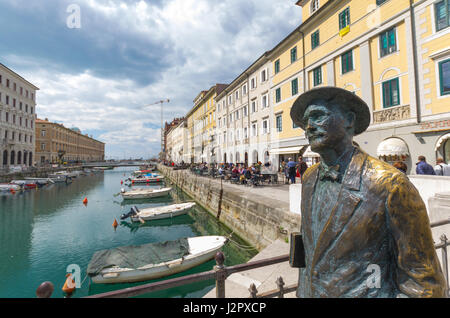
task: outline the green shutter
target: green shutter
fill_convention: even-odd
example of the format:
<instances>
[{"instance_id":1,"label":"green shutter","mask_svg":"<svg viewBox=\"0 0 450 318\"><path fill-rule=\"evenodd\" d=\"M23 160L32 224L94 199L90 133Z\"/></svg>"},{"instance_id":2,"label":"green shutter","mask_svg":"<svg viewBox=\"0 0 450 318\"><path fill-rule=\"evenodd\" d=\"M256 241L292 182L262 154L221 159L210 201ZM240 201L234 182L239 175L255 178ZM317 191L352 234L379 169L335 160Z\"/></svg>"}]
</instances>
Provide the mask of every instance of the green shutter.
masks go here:
<instances>
[{"instance_id":1,"label":"green shutter","mask_svg":"<svg viewBox=\"0 0 450 318\"><path fill-rule=\"evenodd\" d=\"M292 96L296 95L297 93L298 95L298 79L295 79L291 81L291 88Z\"/></svg>"},{"instance_id":2,"label":"green shutter","mask_svg":"<svg viewBox=\"0 0 450 318\"><path fill-rule=\"evenodd\" d=\"M277 103L281 101L281 89L279 88L277 89L276 90L276 101Z\"/></svg>"},{"instance_id":3,"label":"green shutter","mask_svg":"<svg viewBox=\"0 0 450 318\"><path fill-rule=\"evenodd\" d=\"M275 72L275 73L279 73L280 69L280 60L276 60L278 61L275 61L275 66L274 64Z\"/></svg>"},{"instance_id":4,"label":"green shutter","mask_svg":"<svg viewBox=\"0 0 450 318\"><path fill-rule=\"evenodd\" d=\"M382 83L383 99L383 107L386 108L400 105L400 95L399 82L399 78L396 78Z\"/></svg>"},{"instance_id":5,"label":"green shutter","mask_svg":"<svg viewBox=\"0 0 450 318\"><path fill-rule=\"evenodd\" d=\"M352 54L352 50L348 52L347 52L342 55L341 56L342 70L342 74L344 74L348 72L353 70L353 63Z\"/></svg>"},{"instance_id":6,"label":"green shutter","mask_svg":"<svg viewBox=\"0 0 450 318\"><path fill-rule=\"evenodd\" d=\"M340 30L344 28L350 24L350 15L349 8L346 8L344 11L339 14L339 28Z\"/></svg>"},{"instance_id":7,"label":"green shutter","mask_svg":"<svg viewBox=\"0 0 450 318\"><path fill-rule=\"evenodd\" d=\"M438 31L442 30L446 28L450 25L450 0L443 0L435 4L436 27L436 31Z\"/></svg>"},{"instance_id":8,"label":"green shutter","mask_svg":"<svg viewBox=\"0 0 450 318\"><path fill-rule=\"evenodd\" d=\"M295 62L297 59L297 49L295 46L292 50L291 48L291 63Z\"/></svg>"},{"instance_id":9,"label":"green shutter","mask_svg":"<svg viewBox=\"0 0 450 318\"><path fill-rule=\"evenodd\" d=\"M312 49L317 48L315 47L319 46L320 41L319 36L319 30L318 30L312 34L311 37L311 45Z\"/></svg>"}]
</instances>

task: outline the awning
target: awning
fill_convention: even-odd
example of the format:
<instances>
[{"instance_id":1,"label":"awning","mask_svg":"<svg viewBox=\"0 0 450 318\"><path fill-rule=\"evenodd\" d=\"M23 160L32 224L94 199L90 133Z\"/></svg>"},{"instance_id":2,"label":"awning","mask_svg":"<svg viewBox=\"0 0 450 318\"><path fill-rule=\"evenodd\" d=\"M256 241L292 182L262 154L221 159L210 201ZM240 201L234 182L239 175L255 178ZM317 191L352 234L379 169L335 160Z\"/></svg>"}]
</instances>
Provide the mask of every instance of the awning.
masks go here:
<instances>
[{"instance_id":1,"label":"awning","mask_svg":"<svg viewBox=\"0 0 450 318\"><path fill-rule=\"evenodd\" d=\"M300 152L300 150L304 147L298 146L300 147L294 147L278 148L270 150L269 153L271 155L276 155L291 154L295 154Z\"/></svg>"},{"instance_id":2,"label":"awning","mask_svg":"<svg viewBox=\"0 0 450 318\"><path fill-rule=\"evenodd\" d=\"M308 146L308 147L304 153L303 152L303 157L306 158L314 158L319 157L321 156L317 153L312 151L310 146Z\"/></svg>"},{"instance_id":3,"label":"awning","mask_svg":"<svg viewBox=\"0 0 450 318\"><path fill-rule=\"evenodd\" d=\"M437 151L446 140L450 139L450 133L444 135L439 138L436 144L435 151Z\"/></svg>"},{"instance_id":4,"label":"awning","mask_svg":"<svg viewBox=\"0 0 450 318\"><path fill-rule=\"evenodd\" d=\"M408 148L404 141L398 138L390 138L385 140L380 143L377 149L377 154L379 157L384 156L409 156L409 153Z\"/></svg>"}]
</instances>

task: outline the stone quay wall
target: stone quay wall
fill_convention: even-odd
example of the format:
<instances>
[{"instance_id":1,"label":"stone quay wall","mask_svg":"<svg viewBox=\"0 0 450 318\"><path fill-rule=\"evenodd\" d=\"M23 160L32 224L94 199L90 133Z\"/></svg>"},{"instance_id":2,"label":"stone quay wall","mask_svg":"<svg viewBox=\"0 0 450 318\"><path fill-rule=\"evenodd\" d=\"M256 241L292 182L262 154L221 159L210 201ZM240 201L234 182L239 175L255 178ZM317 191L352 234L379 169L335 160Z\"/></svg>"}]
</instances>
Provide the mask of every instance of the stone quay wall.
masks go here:
<instances>
[{"instance_id":1,"label":"stone quay wall","mask_svg":"<svg viewBox=\"0 0 450 318\"><path fill-rule=\"evenodd\" d=\"M271 199L249 193L245 191L247 187L243 186L238 188L231 187L224 181L221 188L221 180L212 179L195 175L188 170L176 170L162 165L158 165L158 170L168 179L191 197L211 214L216 217L219 215L218 219L243 239L254 246L256 249L261 250L269 245L278 239L288 241L289 233L299 231L300 227L300 215L289 212L289 203L282 207Z\"/></svg>"}]
</instances>

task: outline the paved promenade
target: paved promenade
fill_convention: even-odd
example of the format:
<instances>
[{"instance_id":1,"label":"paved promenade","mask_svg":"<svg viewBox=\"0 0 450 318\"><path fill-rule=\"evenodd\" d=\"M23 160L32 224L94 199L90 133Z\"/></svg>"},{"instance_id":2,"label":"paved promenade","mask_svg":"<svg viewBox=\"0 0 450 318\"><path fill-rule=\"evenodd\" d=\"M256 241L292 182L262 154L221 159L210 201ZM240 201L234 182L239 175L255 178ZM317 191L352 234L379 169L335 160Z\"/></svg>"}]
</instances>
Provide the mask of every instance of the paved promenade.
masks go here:
<instances>
[{"instance_id":1,"label":"paved promenade","mask_svg":"<svg viewBox=\"0 0 450 318\"><path fill-rule=\"evenodd\" d=\"M286 286L298 283L298 268L291 268L288 262L281 263L254 269L233 274L228 277L225 282L225 294L226 298L246 298L250 297L249 286L254 283L259 293L267 292L277 289L276 280L281 276ZM249 261L256 261L283 255L289 254L289 244L279 240L277 240L264 249ZM202 298L215 298L216 294L215 288ZM285 298L295 298L295 292L291 292L291 293L284 295Z\"/></svg>"}]
</instances>

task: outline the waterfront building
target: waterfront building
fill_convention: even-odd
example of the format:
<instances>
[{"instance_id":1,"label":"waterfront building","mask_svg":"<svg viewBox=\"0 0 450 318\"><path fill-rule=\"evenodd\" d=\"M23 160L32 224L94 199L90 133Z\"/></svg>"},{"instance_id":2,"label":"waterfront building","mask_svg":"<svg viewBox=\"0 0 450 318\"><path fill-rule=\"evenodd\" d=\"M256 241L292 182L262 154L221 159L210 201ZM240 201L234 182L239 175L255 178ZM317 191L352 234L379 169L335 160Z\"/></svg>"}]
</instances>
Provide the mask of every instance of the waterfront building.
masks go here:
<instances>
[{"instance_id":1,"label":"waterfront building","mask_svg":"<svg viewBox=\"0 0 450 318\"><path fill-rule=\"evenodd\" d=\"M163 137L163 139L162 158L169 161L174 161L173 153L174 141L174 136L173 131L179 124L185 120L184 116L183 118L176 118L174 119L169 123L166 122L164 126Z\"/></svg>"},{"instance_id":2,"label":"waterfront building","mask_svg":"<svg viewBox=\"0 0 450 318\"><path fill-rule=\"evenodd\" d=\"M190 112L187 115L187 127L189 136L188 140L190 157L190 162L194 163L205 162L209 163L218 162L216 142L216 110L215 97L223 91L227 86L227 84L216 84L207 91L200 92L194 100L194 105Z\"/></svg>"},{"instance_id":3,"label":"waterfront building","mask_svg":"<svg viewBox=\"0 0 450 318\"><path fill-rule=\"evenodd\" d=\"M0 169L7 169L16 166L33 166L35 161L34 151L35 145L35 130L36 106L36 91L40 89L4 65L0 63L0 152L1 156Z\"/></svg>"},{"instance_id":4,"label":"waterfront building","mask_svg":"<svg viewBox=\"0 0 450 318\"><path fill-rule=\"evenodd\" d=\"M187 123L185 119L181 118L168 127L167 134L167 160L172 161L178 164L182 162L182 161L187 162L184 155L184 151L187 147L187 140L188 136L187 131Z\"/></svg>"},{"instance_id":5,"label":"waterfront building","mask_svg":"<svg viewBox=\"0 0 450 318\"><path fill-rule=\"evenodd\" d=\"M50 122L46 117L45 120L36 119L36 145L35 152L38 165L42 165L51 163L72 162L79 161L84 162L103 161L105 158L105 143L94 139L90 136L86 134L82 134L80 130L74 127L70 129L61 124Z\"/></svg>"},{"instance_id":6,"label":"waterfront building","mask_svg":"<svg viewBox=\"0 0 450 318\"><path fill-rule=\"evenodd\" d=\"M217 121L217 138L219 151L218 156L221 162L242 163L249 165L262 161L266 162L270 161L269 156L269 147L271 135L271 124L273 121L271 109L270 88L270 74L269 76L271 62L268 57L268 52L266 52L241 74L233 80L231 84L216 97Z\"/></svg>"},{"instance_id":7,"label":"waterfront building","mask_svg":"<svg viewBox=\"0 0 450 318\"><path fill-rule=\"evenodd\" d=\"M365 133L355 138L356 142L371 155L382 158L391 163L397 160L405 161L410 171L419 155L425 155L433 165L437 155L450 160L450 93L450 30L449 25L450 5L448 0L411 1L405 0L342 1L312 0L301 0L296 3L302 7L303 23L277 45L271 52L273 76L271 90L276 118L281 118L282 128L278 130L276 148L284 149L288 156L295 156L307 150L308 144L303 131L294 125L289 115L292 105L298 94L318 86L335 86L347 89L361 97L371 108L371 125Z\"/></svg>"}]
</instances>

